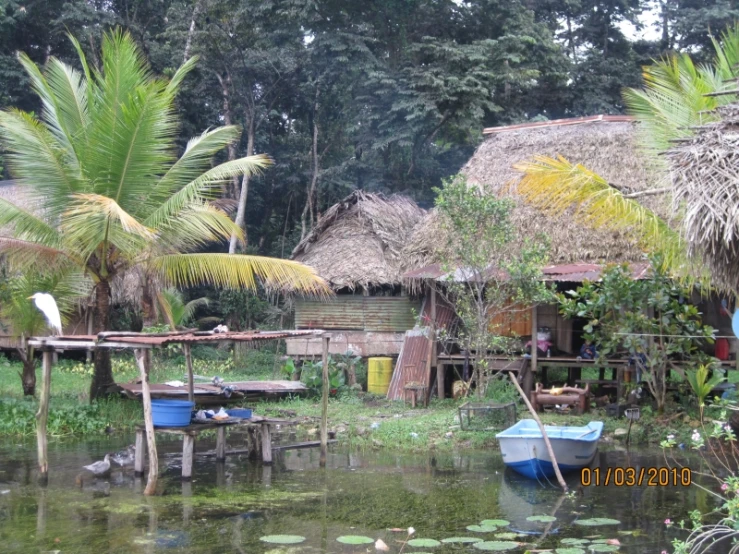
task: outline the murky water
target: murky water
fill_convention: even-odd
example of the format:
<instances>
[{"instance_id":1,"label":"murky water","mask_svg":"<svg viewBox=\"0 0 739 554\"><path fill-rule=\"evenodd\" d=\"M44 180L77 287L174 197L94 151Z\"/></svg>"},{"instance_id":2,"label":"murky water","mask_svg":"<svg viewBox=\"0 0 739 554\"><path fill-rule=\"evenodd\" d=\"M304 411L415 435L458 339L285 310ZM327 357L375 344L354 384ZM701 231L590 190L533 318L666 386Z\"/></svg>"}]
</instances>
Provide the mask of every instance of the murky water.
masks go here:
<instances>
[{"instance_id":1,"label":"murky water","mask_svg":"<svg viewBox=\"0 0 739 554\"><path fill-rule=\"evenodd\" d=\"M513 552L562 546L564 538L618 539L623 553L661 553L680 532L665 527L664 519L688 520L688 512L696 507L707 511L710 500L698 487L668 486L579 486L579 474L568 479L576 494L565 498L553 484L530 481L504 470L498 451L457 454L400 455L386 452L352 453L335 449L329 454L327 470L320 469L317 449L282 452L270 468L241 457L230 457L225 464L216 464L213 458L196 457L193 482L181 484L177 455L181 442L160 442L160 462L164 473L159 496L143 497L143 482L134 478L132 469L114 469L109 479L76 479L83 466L131 443L130 436L106 441L50 444L50 485L44 490L35 484L35 449L33 444L4 444L0 449L0 551L7 553L55 552L83 554L120 553L206 553L211 554L285 552L362 553L375 550L373 545L349 546L335 541L341 535L361 535L384 540L397 554L407 534L389 529L415 527L416 537L438 539L468 535L489 540L511 540L465 529L486 519L506 519L511 525L499 531L521 533L515 540L527 543ZM660 467L665 465L660 451L601 451L594 467ZM260 537L277 534L303 535L306 541L291 547L260 542ZM471 546L442 544L433 548L404 547L403 552L481 552ZM598 517L619 519L619 525L588 527L572 524L575 520ZM553 515L558 519L552 524L528 521L534 515ZM204 439L197 444L201 452L214 446Z\"/></svg>"}]
</instances>

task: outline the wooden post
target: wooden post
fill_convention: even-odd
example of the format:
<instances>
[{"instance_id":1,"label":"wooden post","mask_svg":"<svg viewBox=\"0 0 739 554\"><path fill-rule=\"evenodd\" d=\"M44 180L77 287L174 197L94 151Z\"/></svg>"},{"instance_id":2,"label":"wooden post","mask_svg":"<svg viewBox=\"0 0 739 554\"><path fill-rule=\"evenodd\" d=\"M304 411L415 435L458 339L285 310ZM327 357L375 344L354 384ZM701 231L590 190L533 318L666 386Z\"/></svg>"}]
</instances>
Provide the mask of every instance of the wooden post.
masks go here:
<instances>
[{"instance_id":1,"label":"wooden post","mask_svg":"<svg viewBox=\"0 0 739 554\"><path fill-rule=\"evenodd\" d=\"M265 422L261 424L261 433L262 455L262 460L264 464L272 464L272 454L271 431L270 424Z\"/></svg>"},{"instance_id":2,"label":"wooden post","mask_svg":"<svg viewBox=\"0 0 739 554\"><path fill-rule=\"evenodd\" d=\"M225 430L225 426L220 426L217 430L216 456L216 461L221 462L225 461L226 457L226 447Z\"/></svg>"},{"instance_id":3,"label":"wooden post","mask_svg":"<svg viewBox=\"0 0 739 554\"><path fill-rule=\"evenodd\" d=\"M518 390L526 405L539 427L541 432L557 478L560 485L565 492L569 491L567 485L563 478L561 473L549 439L543 424L537 414L518 382L513 373L509 373L510 379Z\"/></svg>"},{"instance_id":4,"label":"wooden post","mask_svg":"<svg viewBox=\"0 0 739 554\"><path fill-rule=\"evenodd\" d=\"M143 473L145 454L145 431L137 428L135 442L135 450L134 473L135 477L143 477Z\"/></svg>"},{"instance_id":5,"label":"wooden post","mask_svg":"<svg viewBox=\"0 0 739 554\"><path fill-rule=\"evenodd\" d=\"M190 402L194 402L194 393L193 370L191 351L190 343L183 343L182 346L186 361L188 380L188 399Z\"/></svg>"},{"instance_id":6,"label":"wooden post","mask_svg":"<svg viewBox=\"0 0 739 554\"><path fill-rule=\"evenodd\" d=\"M328 357L330 336L325 333L322 337L322 343L323 347L322 352L322 413L320 429L320 438L321 442L320 449L320 458L319 463L320 467L325 467L327 454L327 443L328 439L327 430L328 403L329 393L329 385Z\"/></svg>"},{"instance_id":7,"label":"wooden post","mask_svg":"<svg viewBox=\"0 0 739 554\"><path fill-rule=\"evenodd\" d=\"M194 435L190 433L186 433L183 438L182 474L182 480L190 480L192 476L194 445Z\"/></svg>"},{"instance_id":8,"label":"wooden post","mask_svg":"<svg viewBox=\"0 0 739 554\"><path fill-rule=\"evenodd\" d=\"M144 491L144 495L148 496L155 494L158 476L158 459L153 421L150 390L147 376L144 368L140 367L143 408L149 461L149 469L146 487Z\"/></svg>"},{"instance_id":9,"label":"wooden post","mask_svg":"<svg viewBox=\"0 0 739 554\"><path fill-rule=\"evenodd\" d=\"M49 407L51 371L53 360L53 350L46 347L43 351L42 356L43 361L42 378L40 398L38 411L36 415L37 423L37 441L39 472L39 485L46 486L48 482L47 431L47 424Z\"/></svg>"},{"instance_id":10,"label":"wooden post","mask_svg":"<svg viewBox=\"0 0 739 554\"><path fill-rule=\"evenodd\" d=\"M530 369L535 380L538 376L538 314L537 306L535 303L532 309L532 332L531 345L532 343L531 352L531 367Z\"/></svg>"},{"instance_id":11,"label":"wooden post","mask_svg":"<svg viewBox=\"0 0 739 554\"><path fill-rule=\"evenodd\" d=\"M438 352L438 348L436 332L437 330L437 298L435 286L431 285L431 307L432 339L433 343L431 357L431 365L436 371L437 393L439 399L445 399L445 383L444 366L439 367L437 358Z\"/></svg>"}]
</instances>

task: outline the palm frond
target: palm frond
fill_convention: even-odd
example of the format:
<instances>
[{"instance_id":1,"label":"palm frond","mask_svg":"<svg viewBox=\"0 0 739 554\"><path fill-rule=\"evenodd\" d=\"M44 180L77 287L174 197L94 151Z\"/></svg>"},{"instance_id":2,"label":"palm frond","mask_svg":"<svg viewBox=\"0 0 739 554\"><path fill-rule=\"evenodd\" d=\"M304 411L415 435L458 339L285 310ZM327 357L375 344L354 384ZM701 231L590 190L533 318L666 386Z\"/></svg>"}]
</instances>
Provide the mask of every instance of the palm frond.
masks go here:
<instances>
[{"instance_id":1,"label":"palm frond","mask_svg":"<svg viewBox=\"0 0 739 554\"><path fill-rule=\"evenodd\" d=\"M154 231L137 221L135 217L123 210L114 199L96 194L76 194L71 196L74 200L72 205L65 213L65 224L76 227L76 218L92 218L101 215L108 221L119 223L123 231L147 239L153 239L155 235Z\"/></svg>"},{"instance_id":2,"label":"palm frond","mask_svg":"<svg viewBox=\"0 0 739 554\"><path fill-rule=\"evenodd\" d=\"M649 209L636 201L625 197L623 193L609 185L605 179L580 165L573 165L561 156L556 159L538 155L534 160L521 163L513 167L524 174L516 190L528 203L549 214L560 215L574 207L574 217L588 227L624 231L638 240L644 250L661 252L667 265L675 271L688 263L686 246L679 233L670 228L665 221Z\"/></svg>"},{"instance_id":3,"label":"palm frond","mask_svg":"<svg viewBox=\"0 0 739 554\"><path fill-rule=\"evenodd\" d=\"M332 292L328 284L309 267L293 261L256 256L227 254L173 254L158 257L151 261L153 270L157 272L163 281L178 287L190 287L206 283L226 288L245 288L256 290L258 278L267 289L324 297L330 296Z\"/></svg>"},{"instance_id":4,"label":"palm frond","mask_svg":"<svg viewBox=\"0 0 739 554\"><path fill-rule=\"evenodd\" d=\"M19 239L36 242L42 245L51 246L59 244L60 238L58 231L52 227L45 221L34 214L16 205L5 199L0 197L0 227L7 226L12 228L14 237Z\"/></svg>"},{"instance_id":5,"label":"palm frond","mask_svg":"<svg viewBox=\"0 0 739 554\"><path fill-rule=\"evenodd\" d=\"M158 241L154 248L162 253L181 252L189 252L203 247L210 243L229 239L234 234L242 243L244 239L243 230L231 220L225 212L208 203L201 202L191 204L179 212L176 218L169 219L161 226L157 230Z\"/></svg>"},{"instance_id":6,"label":"palm frond","mask_svg":"<svg viewBox=\"0 0 739 554\"><path fill-rule=\"evenodd\" d=\"M44 267L51 270L55 270L67 266L78 264L78 260L71 258L69 252L64 250L51 247L38 242L30 241L7 237L0 236L0 253L6 257L9 264L12 268L20 270L28 270L35 267Z\"/></svg>"}]
</instances>

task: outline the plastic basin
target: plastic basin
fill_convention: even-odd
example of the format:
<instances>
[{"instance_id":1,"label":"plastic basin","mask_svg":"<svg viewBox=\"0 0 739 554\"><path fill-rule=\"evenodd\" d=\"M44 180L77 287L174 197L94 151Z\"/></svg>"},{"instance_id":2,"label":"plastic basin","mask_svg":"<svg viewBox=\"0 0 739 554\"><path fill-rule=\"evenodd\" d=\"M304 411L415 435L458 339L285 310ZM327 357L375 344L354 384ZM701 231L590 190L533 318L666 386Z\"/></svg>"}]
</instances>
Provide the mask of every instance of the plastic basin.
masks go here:
<instances>
[{"instance_id":1,"label":"plastic basin","mask_svg":"<svg viewBox=\"0 0 739 554\"><path fill-rule=\"evenodd\" d=\"M240 409L230 409L225 411L229 416L234 417L246 419L250 419L252 416L252 410L247 408Z\"/></svg>"},{"instance_id":2,"label":"plastic basin","mask_svg":"<svg viewBox=\"0 0 739 554\"><path fill-rule=\"evenodd\" d=\"M154 426L163 427L183 427L189 425L191 421L192 410L195 406L194 402L178 400L155 399L151 401L153 422Z\"/></svg>"}]
</instances>

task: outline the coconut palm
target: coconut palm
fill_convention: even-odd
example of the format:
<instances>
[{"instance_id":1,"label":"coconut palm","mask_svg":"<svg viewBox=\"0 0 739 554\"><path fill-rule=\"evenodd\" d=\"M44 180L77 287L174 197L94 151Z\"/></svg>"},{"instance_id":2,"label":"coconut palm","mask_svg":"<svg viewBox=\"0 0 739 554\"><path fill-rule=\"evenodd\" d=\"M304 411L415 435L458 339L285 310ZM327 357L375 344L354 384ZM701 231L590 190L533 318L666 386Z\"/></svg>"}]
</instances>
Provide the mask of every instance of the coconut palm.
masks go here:
<instances>
[{"instance_id":1,"label":"coconut palm","mask_svg":"<svg viewBox=\"0 0 739 554\"><path fill-rule=\"evenodd\" d=\"M194 299L185 303L182 293L174 289L170 288L159 291L157 295L157 299L164 319L168 324L172 330L174 330L190 322L198 307L205 307L209 305L209 299L205 297Z\"/></svg>"},{"instance_id":2,"label":"coconut palm","mask_svg":"<svg viewBox=\"0 0 739 554\"><path fill-rule=\"evenodd\" d=\"M224 287L255 287L258 278L270 289L295 290L310 294L327 294L329 289L311 268L289 261L255 256L199 253L206 244L229 239L233 232L243 240L243 233L224 212L208 202L232 176L251 174L268 166L270 160L262 155L241 158L212 167L212 157L239 138L239 130L232 126L212 128L189 141L181 155L177 156L177 120L174 100L185 76L194 68L195 59L187 60L168 81L153 74L130 34L116 31L104 35L99 68L90 67L77 40L70 37L78 53L82 72L52 57L43 71L22 53L19 57L43 106L41 117L17 110L0 111L0 140L10 172L44 208L39 216L0 198L0 226L12 226L14 235L0 237L0 251L19 270L39 264L58 272L74 266L93 281L96 329L108 329L112 278L137 265L156 275L165 286L186 287L207 282ZM95 354L95 369L90 392L91 400L106 392L113 383L109 353L102 349Z\"/></svg>"},{"instance_id":3,"label":"coconut palm","mask_svg":"<svg viewBox=\"0 0 739 554\"><path fill-rule=\"evenodd\" d=\"M676 274L689 278L698 275L705 280L707 276L700 262L688 254L687 243L682 233L640 202L640 198L652 195L664 195L673 200L673 188L666 171L667 166L662 155L678 140L691 136L695 127L716 120L715 108L736 100L736 96L726 93L735 87L731 80L739 76L739 25L725 30L720 40L712 39L716 52L713 64L696 66L688 55L675 54L665 58L644 69L644 87L640 89L626 89L623 95L629 112L639 123L639 142L649 162L663 178L662 185L649 190L635 192L624 190L583 166L564 159L542 156L515 166L524 174L517 189L524 199L545 211L557 214L576 206L575 216L585 225L629 231L647 249L662 252L664 261ZM681 220L681 207L675 205L674 215Z\"/></svg>"},{"instance_id":4,"label":"coconut palm","mask_svg":"<svg viewBox=\"0 0 739 554\"><path fill-rule=\"evenodd\" d=\"M91 282L77 271L51 274L28 271L8 278L5 284L5 294L0 305L0 316L11 328L15 334L21 336L17 351L22 363L23 369L20 375L24 395L35 395L36 380L34 350L28 343L28 338L42 333L47 327L45 316L28 298L36 292L46 292L54 297L64 324L74 311L77 301L89 294Z\"/></svg>"}]
</instances>

